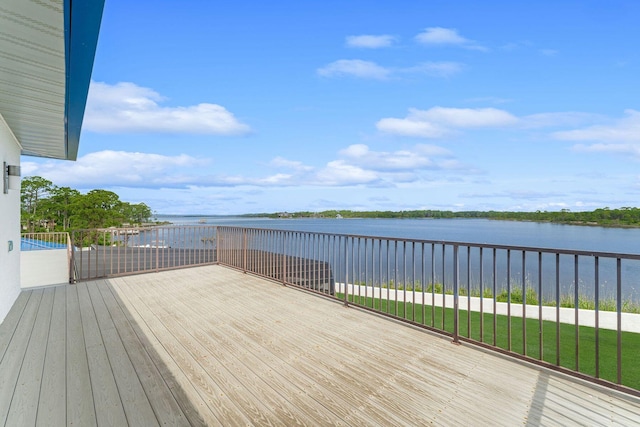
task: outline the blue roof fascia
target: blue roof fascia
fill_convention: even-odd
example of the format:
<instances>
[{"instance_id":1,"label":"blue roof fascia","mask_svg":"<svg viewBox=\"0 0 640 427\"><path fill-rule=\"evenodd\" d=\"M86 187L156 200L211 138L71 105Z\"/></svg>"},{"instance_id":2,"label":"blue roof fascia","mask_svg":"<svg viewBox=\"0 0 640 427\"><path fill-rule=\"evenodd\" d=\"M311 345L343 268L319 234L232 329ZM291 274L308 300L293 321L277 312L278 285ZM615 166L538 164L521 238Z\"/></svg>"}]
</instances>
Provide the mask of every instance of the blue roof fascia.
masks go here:
<instances>
[{"instance_id":1,"label":"blue roof fascia","mask_svg":"<svg viewBox=\"0 0 640 427\"><path fill-rule=\"evenodd\" d=\"M104 5L104 0L64 0L65 57L66 64L65 135L65 147L66 159L74 161L77 157L81 129L84 115L95 55Z\"/></svg>"}]
</instances>

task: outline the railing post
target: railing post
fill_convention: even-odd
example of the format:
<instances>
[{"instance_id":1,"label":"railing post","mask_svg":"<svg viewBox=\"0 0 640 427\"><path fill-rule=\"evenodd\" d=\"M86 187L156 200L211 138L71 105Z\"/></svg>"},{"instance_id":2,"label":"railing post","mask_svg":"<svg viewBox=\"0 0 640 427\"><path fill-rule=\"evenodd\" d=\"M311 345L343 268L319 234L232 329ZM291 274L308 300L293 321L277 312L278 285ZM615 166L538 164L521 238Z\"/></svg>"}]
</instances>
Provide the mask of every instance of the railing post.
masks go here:
<instances>
[{"instance_id":1,"label":"railing post","mask_svg":"<svg viewBox=\"0 0 640 427\"><path fill-rule=\"evenodd\" d=\"M283 246L282 247L282 285L286 285L287 264L286 259L287 261L286 250L286 241L287 233L286 231L282 233Z\"/></svg>"},{"instance_id":2,"label":"railing post","mask_svg":"<svg viewBox=\"0 0 640 427\"><path fill-rule=\"evenodd\" d=\"M243 233L242 250L243 258L242 263L243 263L242 267L243 273L247 274L247 232L246 228L243 228Z\"/></svg>"},{"instance_id":3,"label":"railing post","mask_svg":"<svg viewBox=\"0 0 640 427\"><path fill-rule=\"evenodd\" d=\"M349 275L349 270L348 243L348 238L346 235L344 238L344 253L345 261L344 266L345 270L344 297L344 305L348 307L349 306L348 297Z\"/></svg>"},{"instance_id":4,"label":"railing post","mask_svg":"<svg viewBox=\"0 0 640 427\"><path fill-rule=\"evenodd\" d=\"M214 254L215 264L218 265L220 264L220 255L219 251L220 243L219 226L215 226L215 237L216 235L215 242Z\"/></svg>"},{"instance_id":5,"label":"railing post","mask_svg":"<svg viewBox=\"0 0 640 427\"><path fill-rule=\"evenodd\" d=\"M459 253L459 249L458 245L453 245L453 288L453 302L454 316L453 339L453 344L459 344ZM443 296L446 298L446 295Z\"/></svg>"},{"instance_id":6,"label":"railing post","mask_svg":"<svg viewBox=\"0 0 640 427\"><path fill-rule=\"evenodd\" d=\"M74 274L75 258L74 243L70 233L67 233L68 245L68 250L69 256L68 254L69 266L69 284L74 284L75 282Z\"/></svg>"},{"instance_id":7,"label":"railing post","mask_svg":"<svg viewBox=\"0 0 640 427\"><path fill-rule=\"evenodd\" d=\"M156 244L155 253L156 263L156 267L155 271L158 272L159 270L159 247L158 249L159 243L159 229L157 228L156 227L155 232L156 236L155 237ZM151 243L150 246L153 246Z\"/></svg>"}]
</instances>

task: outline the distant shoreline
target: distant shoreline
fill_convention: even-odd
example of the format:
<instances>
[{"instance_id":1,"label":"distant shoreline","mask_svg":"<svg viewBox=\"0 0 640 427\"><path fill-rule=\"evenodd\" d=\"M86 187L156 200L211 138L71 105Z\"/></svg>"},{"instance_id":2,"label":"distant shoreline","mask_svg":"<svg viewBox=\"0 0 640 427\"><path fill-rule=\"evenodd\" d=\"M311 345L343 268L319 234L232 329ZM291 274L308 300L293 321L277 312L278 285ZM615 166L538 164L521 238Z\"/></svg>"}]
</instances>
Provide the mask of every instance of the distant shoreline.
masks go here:
<instances>
[{"instance_id":1,"label":"distant shoreline","mask_svg":"<svg viewBox=\"0 0 640 427\"><path fill-rule=\"evenodd\" d=\"M591 212L527 212L465 211L460 212L446 211L350 211L298 212L265 213L229 215L193 215L163 214L157 215L164 221L157 221L161 224L171 224L171 218L203 218L222 218L283 219L421 219L427 220L444 219L484 219L500 221L529 222L582 226L588 227L623 228L635 229L640 227L640 208L626 208L618 210L601 209ZM600 219L596 216L604 214L621 217L621 219ZM627 214L627 218L622 217ZM577 219L581 217L585 219Z\"/></svg>"}]
</instances>

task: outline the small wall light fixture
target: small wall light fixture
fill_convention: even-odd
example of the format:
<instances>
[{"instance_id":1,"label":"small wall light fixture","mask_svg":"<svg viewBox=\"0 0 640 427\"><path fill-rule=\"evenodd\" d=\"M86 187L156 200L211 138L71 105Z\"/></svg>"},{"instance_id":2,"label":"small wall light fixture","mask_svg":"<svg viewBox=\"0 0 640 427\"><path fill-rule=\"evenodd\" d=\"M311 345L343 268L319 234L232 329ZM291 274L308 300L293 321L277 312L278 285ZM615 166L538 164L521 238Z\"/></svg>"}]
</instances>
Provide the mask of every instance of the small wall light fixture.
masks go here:
<instances>
[{"instance_id":1,"label":"small wall light fixture","mask_svg":"<svg viewBox=\"0 0 640 427\"><path fill-rule=\"evenodd\" d=\"M20 190L20 176L21 172L20 170L20 166L14 165L8 165L7 162L3 162L3 182L4 194L7 194L9 190Z\"/></svg>"}]
</instances>

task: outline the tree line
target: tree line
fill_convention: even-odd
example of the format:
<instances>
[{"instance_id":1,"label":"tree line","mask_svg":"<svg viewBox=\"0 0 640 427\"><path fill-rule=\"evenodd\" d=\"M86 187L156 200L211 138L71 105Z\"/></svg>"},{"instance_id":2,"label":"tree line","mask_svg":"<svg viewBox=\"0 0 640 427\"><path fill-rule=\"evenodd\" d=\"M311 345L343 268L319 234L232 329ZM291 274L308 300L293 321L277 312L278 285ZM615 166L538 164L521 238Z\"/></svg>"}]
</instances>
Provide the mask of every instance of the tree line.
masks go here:
<instances>
[{"instance_id":1,"label":"tree line","mask_svg":"<svg viewBox=\"0 0 640 427\"><path fill-rule=\"evenodd\" d=\"M282 214L277 213L267 215L274 218L280 217L301 218L310 217L333 218L339 217L346 218L452 218L479 218L503 220L533 221L585 225L594 225L624 227L640 227L640 208L632 207L624 207L613 209L606 207L588 211L579 211L573 212L568 209L556 211L515 212L511 211L453 211L431 210L385 211L368 211L330 210L319 212L310 212L306 211Z\"/></svg>"},{"instance_id":2,"label":"tree line","mask_svg":"<svg viewBox=\"0 0 640 427\"><path fill-rule=\"evenodd\" d=\"M138 225L151 221L152 213L150 208L144 203L133 204L121 201L116 193L110 191L98 189L92 190L84 194L77 190L69 187L60 187L55 185L50 181L38 176L33 176L22 179L21 196L21 221L22 229L28 232L51 231L65 231L77 229L117 227L125 225Z\"/></svg>"}]
</instances>

